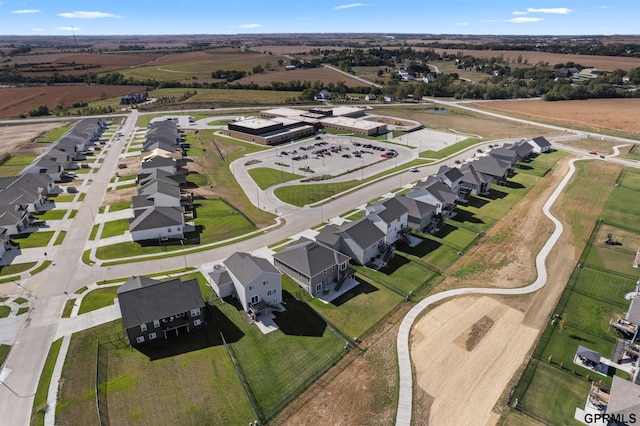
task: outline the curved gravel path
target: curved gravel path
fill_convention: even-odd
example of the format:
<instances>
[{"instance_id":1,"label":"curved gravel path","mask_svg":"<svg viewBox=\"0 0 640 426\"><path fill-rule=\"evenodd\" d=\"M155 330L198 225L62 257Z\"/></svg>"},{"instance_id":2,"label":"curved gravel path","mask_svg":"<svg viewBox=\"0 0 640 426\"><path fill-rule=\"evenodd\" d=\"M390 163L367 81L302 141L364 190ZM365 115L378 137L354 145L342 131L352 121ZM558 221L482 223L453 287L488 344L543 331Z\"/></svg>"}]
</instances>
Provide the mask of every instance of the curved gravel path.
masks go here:
<instances>
[{"instance_id":1,"label":"curved gravel path","mask_svg":"<svg viewBox=\"0 0 640 426\"><path fill-rule=\"evenodd\" d=\"M559 239L563 231L563 224L550 213L550 209L575 172L574 162L579 159L570 160L568 172L543 206L543 212L555 225L555 229L536 257L536 268L538 272L537 279L528 286L510 289L496 288L462 288L445 291L428 297L422 300L407 313L400 326L397 338L397 349L399 368L399 396L396 425L410 425L412 412L413 388L412 371L409 346L410 331L418 315L434 303L455 296L473 294L516 295L532 293L543 287L547 281L547 272L545 264L546 259L553 247Z\"/></svg>"}]
</instances>

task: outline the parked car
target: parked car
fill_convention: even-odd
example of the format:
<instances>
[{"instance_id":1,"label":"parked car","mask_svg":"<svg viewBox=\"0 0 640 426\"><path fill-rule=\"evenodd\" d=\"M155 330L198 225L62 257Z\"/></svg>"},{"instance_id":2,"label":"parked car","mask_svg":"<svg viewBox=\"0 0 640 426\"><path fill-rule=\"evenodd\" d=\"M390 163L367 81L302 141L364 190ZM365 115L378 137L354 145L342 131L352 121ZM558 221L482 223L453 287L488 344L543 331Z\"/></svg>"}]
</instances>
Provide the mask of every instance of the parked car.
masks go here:
<instances>
[{"instance_id":1,"label":"parked car","mask_svg":"<svg viewBox=\"0 0 640 426\"><path fill-rule=\"evenodd\" d=\"M414 166L415 167L411 167L410 170L410 172L418 172L419 170L418 168Z\"/></svg>"},{"instance_id":2,"label":"parked car","mask_svg":"<svg viewBox=\"0 0 640 426\"><path fill-rule=\"evenodd\" d=\"M122 163L121 162L118 166L119 169L123 169L127 168L127 164Z\"/></svg>"},{"instance_id":3,"label":"parked car","mask_svg":"<svg viewBox=\"0 0 640 426\"><path fill-rule=\"evenodd\" d=\"M85 163L82 163L80 166L80 167L85 169L90 167L89 164Z\"/></svg>"},{"instance_id":4,"label":"parked car","mask_svg":"<svg viewBox=\"0 0 640 426\"><path fill-rule=\"evenodd\" d=\"M590 151L589 154L596 155L597 155L597 152L595 151Z\"/></svg>"},{"instance_id":5,"label":"parked car","mask_svg":"<svg viewBox=\"0 0 640 426\"><path fill-rule=\"evenodd\" d=\"M459 160L455 160L455 164L461 164L461 161Z\"/></svg>"},{"instance_id":6,"label":"parked car","mask_svg":"<svg viewBox=\"0 0 640 426\"><path fill-rule=\"evenodd\" d=\"M73 186L71 186L67 187L67 193L77 193L78 191L78 189L77 188Z\"/></svg>"},{"instance_id":7,"label":"parked car","mask_svg":"<svg viewBox=\"0 0 640 426\"><path fill-rule=\"evenodd\" d=\"M44 220L35 220L31 222L32 227L33 226L42 226L46 225L46 221Z\"/></svg>"}]
</instances>

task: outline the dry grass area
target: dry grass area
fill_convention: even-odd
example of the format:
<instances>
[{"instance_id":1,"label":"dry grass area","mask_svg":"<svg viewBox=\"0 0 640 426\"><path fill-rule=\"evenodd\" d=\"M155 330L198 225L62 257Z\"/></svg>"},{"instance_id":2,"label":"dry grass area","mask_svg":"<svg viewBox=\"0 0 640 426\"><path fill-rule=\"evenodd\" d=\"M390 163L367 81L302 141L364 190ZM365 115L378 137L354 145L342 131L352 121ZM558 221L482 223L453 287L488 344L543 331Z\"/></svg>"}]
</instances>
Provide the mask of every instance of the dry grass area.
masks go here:
<instances>
[{"instance_id":1,"label":"dry grass area","mask_svg":"<svg viewBox=\"0 0 640 426\"><path fill-rule=\"evenodd\" d=\"M637 118L640 114L640 98L630 98L628 99L598 99L549 102L538 100L491 101L474 103L473 105L478 108L529 117L566 126L577 126L592 129L604 129L624 132L639 135L640 131Z\"/></svg>"},{"instance_id":2,"label":"dry grass area","mask_svg":"<svg viewBox=\"0 0 640 426\"><path fill-rule=\"evenodd\" d=\"M37 123L32 124L4 126L0 127L0 156L5 153L19 154L24 155L38 155L51 146L48 144L29 144L32 140L41 135L64 125L65 123L58 122L58 123Z\"/></svg>"},{"instance_id":3,"label":"dry grass area","mask_svg":"<svg viewBox=\"0 0 640 426\"><path fill-rule=\"evenodd\" d=\"M24 114L40 105L46 105L51 111L57 103L65 106L69 106L76 102L92 102L121 96L125 94L140 91L145 91L145 87L131 86L107 86L94 85L90 86L48 86L13 88L0 88L0 118L11 118Z\"/></svg>"},{"instance_id":4,"label":"dry grass area","mask_svg":"<svg viewBox=\"0 0 640 426\"><path fill-rule=\"evenodd\" d=\"M633 68L640 67L640 58L587 55L564 54L528 51L491 50L453 49L447 49L437 48L433 51L440 53L456 54L459 52L479 58L487 58L503 56L506 61L508 59L514 63L520 55L523 60L528 60L529 66L542 62L548 62L550 66L557 64L571 62L587 67L593 67L605 71L611 71L618 69L629 70ZM420 51L420 48L415 49Z\"/></svg>"},{"instance_id":5,"label":"dry grass area","mask_svg":"<svg viewBox=\"0 0 640 426\"><path fill-rule=\"evenodd\" d=\"M328 68L312 68L308 69L297 69L289 71L284 70L272 72L267 72L263 74L253 74L238 80L239 83L244 84L254 83L263 86L268 86L274 81L279 81L283 82L299 80L312 82L319 81L325 84L334 83L341 81L345 82L347 86L362 86L366 84Z\"/></svg>"},{"instance_id":6,"label":"dry grass area","mask_svg":"<svg viewBox=\"0 0 640 426\"><path fill-rule=\"evenodd\" d=\"M407 119L420 121L427 128L446 131L450 129L461 133L476 134L481 136L486 140L490 140L515 137L530 138L542 135L548 137L565 133L533 125L519 123L508 120L501 120L476 113L446 108L451 112L446 114L436 113L428 113L424 107L419 108L413 107L380 107L376 106L373 113L396 117L400 116Z\"/></svg>"}]
</instances>

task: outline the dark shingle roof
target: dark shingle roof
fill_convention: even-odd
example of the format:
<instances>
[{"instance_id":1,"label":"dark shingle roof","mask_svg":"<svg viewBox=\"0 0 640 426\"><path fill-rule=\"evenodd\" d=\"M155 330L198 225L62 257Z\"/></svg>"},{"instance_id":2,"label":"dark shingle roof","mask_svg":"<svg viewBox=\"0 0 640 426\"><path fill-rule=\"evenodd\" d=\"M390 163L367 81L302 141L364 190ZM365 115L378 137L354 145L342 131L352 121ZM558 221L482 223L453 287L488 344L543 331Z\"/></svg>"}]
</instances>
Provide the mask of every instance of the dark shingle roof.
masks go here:
<instances>
[{"instance_id":1,"label":"dark shingle roof","mask_svg":"<svg viewBox=\"0 0 640 426\"><path fill-rule=\"evenodd\" d=\"M436 207L430 204L414 199L409 198L405 195L396 195L394 198L404 206L408 211L408 216L415 219L420 220L426 217L433 215L436 211Z\"/></svg>"},{"instance_id":2,"label":"dark shingle roof","mask_svg":"<svg viewBox=\"0 0 640 426\"><path fill-rule=\"evenodd\" d=\"M508 164L495 158L490 156L485 156L487 157L482 157L472 163L475 170L478 172L492 176L499 177L503 177L506 173L508 169Z\"/></svg>"},{"instance_id":3,"label":"dark shingle roof","mask_svg":"<svg viewBox=\"0 0 640 426\"><path fill-rule=\"evenodd\" d=\"M218 268L220 269L215 269L211 272L209 274L210 277L215 284L219 286L226 284L232 283L233 281L226 268Z\"/></svg>"},{"instance_id":4,"label":"dark shingle roof","mask_svg":"<svg viewBox=\"0 0 640 426\"><path fill-rule=\"evenodd\" d=\"M371 214L375 214L388 224L392 223L393 221L397 220L404 214L408 212L407 208L404 205L394 198L391 198L386 200L378 202L372 205Z\"/></svg>"},{"instance_id":5,"label":"dark shingle roof","mask_svg":"<svg viewBox=\"0 0 640 426\"><path fill-rule=\"evenodd\" d=\"M542 148L542 147L546 147L551 146L551 144L545 137L541 136L534 138L531 140L538 146Z\"/></svg>"},{"instance_id":6,"label":"dark shingle roof","mask_svg":"<svg viewBox=\"0 0 640 426\"><path fill-rule=\"evenodd\" d=\"M310 240L305 240L302 242L291 246L280 252L273 255L274 259L286 265L290 268L299 272L308 277L312 277L333 266L349 261L349 257L330 248Z\"/></svg>"},{"instance_id":7,"label":"dark shingle roof","mask_svg":"<svg viewBox=\"0 0 640 426\"><path fill-rule=\"evenodd\" d=\"M228 271L236 277L242 285L247 285L255 280L263 273L269 273L280 274L280 272L268 261L266 259L253 256L247 253L237 252L233 254L223 262Z\"/></svg>"},{"instance_id":8,"label":"dark shingle roof","mask_svg":"<svg viewBox=\"0 0 640 426\"><path fill-rule=\"evenodd\" d=\"M447 177L451 182L455 182L457 180L462 178L462 172L457 168L451 168L445 165L442 165L438 171L437 174L438 176L443 175Z\"/></svg>"},{"instance_id":9,"label":"dark shingle roof","mask_svg":"<svg viewBox=\"0 0 640 426\"><path fill-rule=\"evenodd\" d=\"M480 185L480 184L485 183L489 183L492 179L486 175L476 171L473 164L469 163L462 166L463 177L462 182Z\"/></svg>"},{"instance_id":10,"label":"dark shingle roof","mask_svg":"<svg viewBox=\"0 0 640 426\"><path fill-rule=\"evenodd\" d=\"M340 231L339 227L335 225L330 224L323 227L321 231L315 237L316 241L320 242L324 244L332 247L336 247L340 239L340 234L339 236Z\"/></svg>"},{"instance_id":11,"label":"dark shingle roof","mask_svg":"<svg viewBox=\"0 0 640 426\"><path fill-rule=\"evenodd\" d=\"M156 207L154 206L143 209L134 210L134 218L130 220L130 231L137 231L156 228L176 226L184 224L184 218L182 209L175 207Z\"/></svg>"},{"instance_id":12,"label":"dark shingle roof","mask_svg":"<svg viewBox=\"0 0 640 426\"><path fill-rule=\"evenodd\" d=\"M619 415L630 421L632 413L637 418L640 412L640 386L615 375L613 377L609 400L606 413L610 415Z\"/></svg>"},{"instance_id":13,"label":"dark shingle roof","mask_svg":"<svg viewBox=\"0 0 640 426\"><path fill-rule=\"evenodd\" d=\"M385 238L385 234L367 218L363 218L357 221L346 223L340 227L340 231L347 235L362 248L367 248Z\"/></svg>"},{"instance_id":14,"label":"dark shingle roof","mask_svg":"<svg viewBox=\"0 0 640 426\"><path fill-rule=\"evenodd\" d=\"M133 276L119 288L117 292L124 328L126 329L173 315L204 307L204 303L197 280L193 279L183 282L178 279L174 279L167 281L158 281L145 277Z\"/></svg>"}]
</instances>

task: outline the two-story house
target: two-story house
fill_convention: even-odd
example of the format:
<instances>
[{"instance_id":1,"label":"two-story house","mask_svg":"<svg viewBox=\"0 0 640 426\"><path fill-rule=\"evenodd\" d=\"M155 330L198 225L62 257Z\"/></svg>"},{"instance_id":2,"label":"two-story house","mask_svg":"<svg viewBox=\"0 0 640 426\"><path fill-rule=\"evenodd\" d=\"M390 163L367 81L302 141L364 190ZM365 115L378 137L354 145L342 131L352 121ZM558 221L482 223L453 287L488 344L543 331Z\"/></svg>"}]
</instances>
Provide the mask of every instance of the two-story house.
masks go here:
<instances>
[{"instance_id":1,"label":"two-story house","mask_svg":"<svg viewBox=\"0 0 640 426\"><path fill-rule=\"evenodd\" d=\"M167 339L205 326L204 311L205 304L203 300L197 280L193 279L183 282L178 279L160 281L142 276L132 276L122 286L118 288L117 295L122 316L123 327L131 345L139 345L159 339Z\"/></svg>"}]
</instances>

